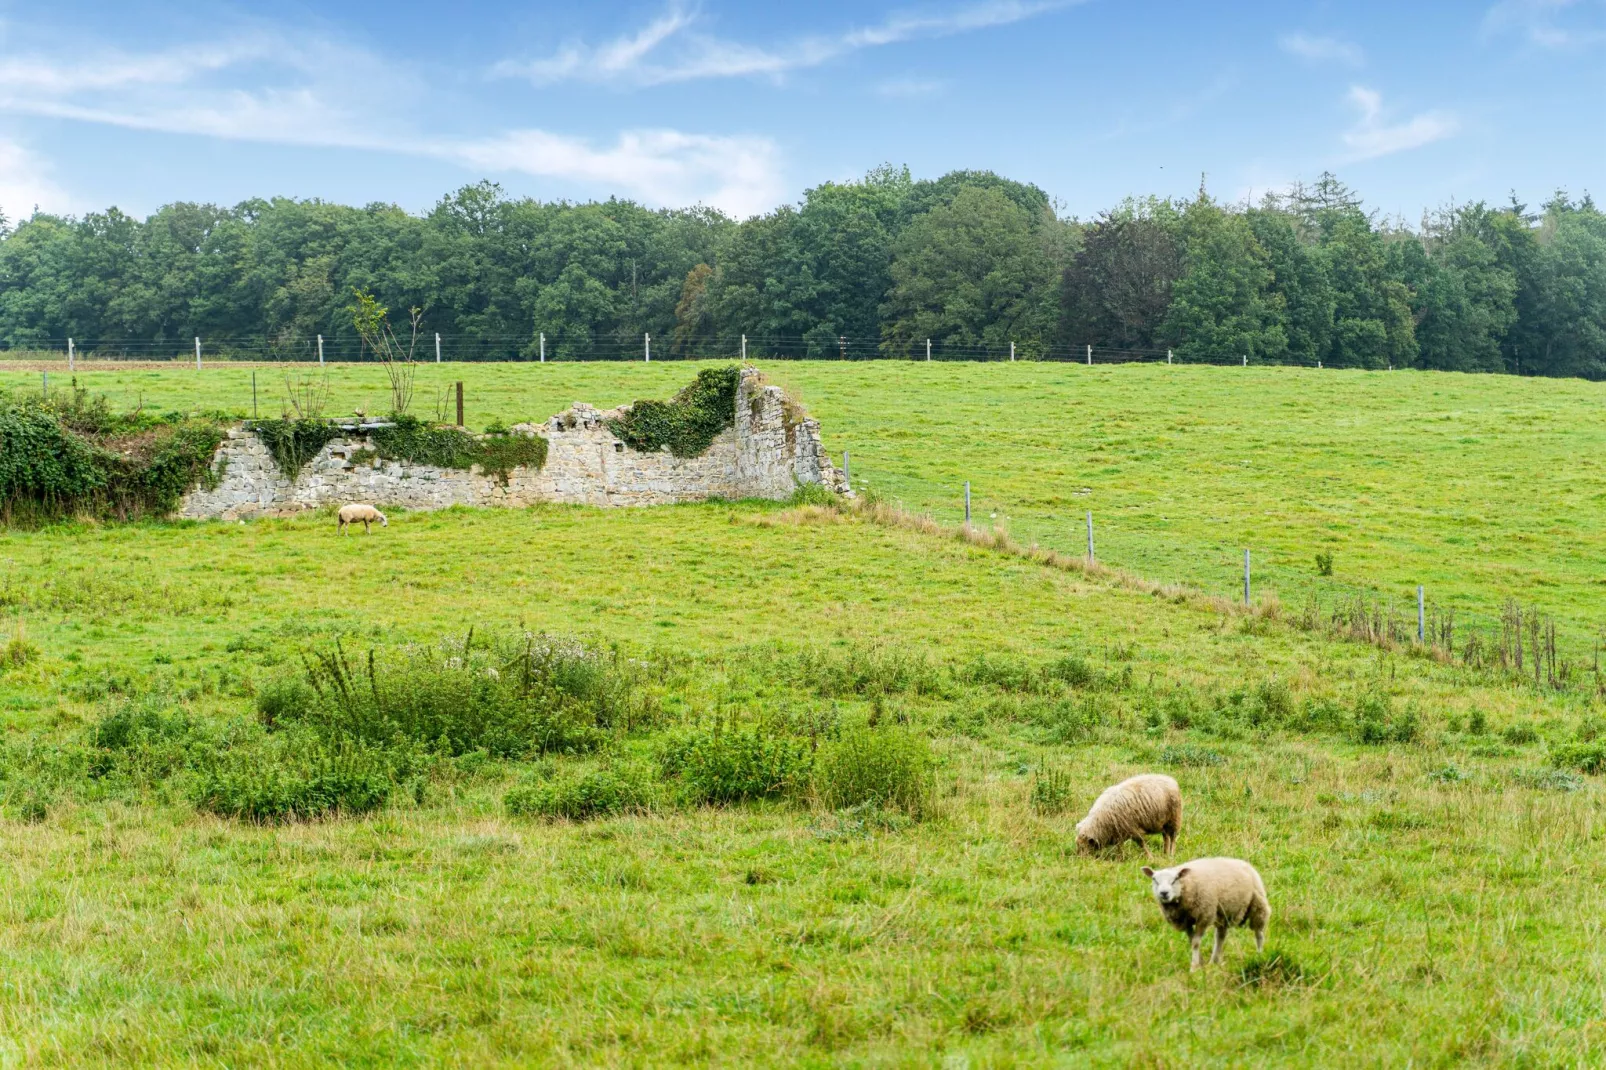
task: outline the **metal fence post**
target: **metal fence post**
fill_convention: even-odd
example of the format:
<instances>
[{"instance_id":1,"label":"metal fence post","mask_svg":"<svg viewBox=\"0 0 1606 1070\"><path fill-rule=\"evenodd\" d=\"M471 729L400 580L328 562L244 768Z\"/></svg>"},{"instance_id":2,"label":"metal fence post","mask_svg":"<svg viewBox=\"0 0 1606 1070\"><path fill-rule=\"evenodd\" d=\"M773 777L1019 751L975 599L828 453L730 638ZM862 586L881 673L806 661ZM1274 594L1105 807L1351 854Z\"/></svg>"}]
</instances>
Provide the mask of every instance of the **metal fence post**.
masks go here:
<instances>
[{"instance_id":1,"label":"metal fence post","mask_svg":"<svg viewBox=\"0 0 1606 1070\"><path fill-rule=\"evenodd\" d=\"M319 365L325 364L323 336L320 334L317 335L317 350Z\"/></svg>"},{"instance_id":2,"label":"metal fence post","mask_svg":"<svg viewBox=\"0 0 1606 1070\"><path fill-rule=\"evenodd\" d=\"M1087 557L1089 564L1094 563L1096 559L1095 554L1094 529L1093 518L1090 510L1086 514L1087 540Z\"/></svg>"},{"instance_id":3,"label":"metal fence post","mask_svg":"<svg viewBox=\"0 0 1606 1070\"><path fill-rule=\"evenodd\" d=\"M545 339L544 332L539 332L539 356L540 362L545 362Z\"/></svg>"},{"instance_id":4,"label":"metal fence post","mask_svg":"<svg viewBox=\"0 0 1606 1070\"><path fill-rule=\"evenodd\" d=\"M1010 361L1014 362L1016 358L1015 354L1016 350L1015 341L1010 341Z\"/></svg>"},{"instance_id":5,"label":"metal fence post","mask_svg":"<svg viewBox=\"0 0 1606 1070\"><path fill-rule=\"evenodd\" d=\"M200 337L196 336L194 340L195 349L196 369L200 370L202 366L202 350Z\"/></svg>"},{"instance_id":6,"label":"metal fence post","mask_svg":"<svg viewBox=\"0 0 1606 1070\"><path fill-rule=\"evenodd\" d=\"M1092 347L1090 343L1086 347L1086 361L1087 365L1091 366L1093 362L1092 357Z\"/></svg>"},{"instance_id":7,"label":"metal fence post","mask_svg":"<svg viewBox=\"0 0 1606 1070\"><path fill-rule=\"evenodd\" d=\"M74 346L74 341L70 336L67 341L67 347L69 370L71 374L74 370L75 361Z\"/></svg>"},{"instance_id":8,"label":"metal fence post","mask_svg":"<svg viewBox=\"0 0 1606 1070\"><path fill-rule=\"evenodd\" d=\"M644 333L644 357L646 362L650 362L650 333Z\"/></svg>"},{"instance_id":9,"label":"metal fence post","mask_svg":"<svg viewBox=\"0 0 1606 1070\"><path fill-rule=\"evenodd\" d=\"M747 357L747 338L745 334L741 334L741 360L746 361Z\"/></svg>"},{"instance_id":10,"label":"metal fence post","mask_svg":"<svg viewBox=\"0 0 1606 1070\"><path fill-rule=\"evenodd\" d=\"M1425 594L1423 585L1417 586L1418 632L1418 644L1425 644Z\"/></svg>"},{"instance_id":11,"label":"metal fence post","mask_svg":"<svg viewBox=\"0 0 1606 1070\"><path fill-rule=\"evenodd\" d=\"M434 336L435 348L435 361L437 364L441 363L441 336L437 331Z\"/></svg>"},{"instance_id":12,"label":"metal fence post","mask_svg":"<svg viewBox=\"0 0 1606 1070\"><path fill-rule=\"evenodd\" d=\"M843 469L844 479L851 486L851 471L850 452L845 448L843 454Z\"/></svg>"},{"instance_id":13,"label":"metal fence post","mask_svg":"<svg viewBox=\"0 0 1606 1070\"><path fill-rule=\"evenodd\" d=\"M1250 551L1247 547L1244 552L1244 576L1243 580L1244 604L1247 608L1251 603L1251 564Z\"/></svg>"},{"instance_id":14,"label":"metal fence post","mask_svg":"<svg viewBox=\"0 0 1606 1070\"><path fill-rule=\"evenodd\" d=\"M925 358L928 363L931 359L931 341L928 337L925 342Z\"/></svg>"},{"instance_id":15,"label":"metal fence post","mask_svg":"<svg viewBox=\"0 0 1606 1070\"><path fill-rule=\"evenodd\" d=\"M964 486L964 522L967 529L971 526L971 486L970 481L966 480Z\"/></svg>"}]
</instances>

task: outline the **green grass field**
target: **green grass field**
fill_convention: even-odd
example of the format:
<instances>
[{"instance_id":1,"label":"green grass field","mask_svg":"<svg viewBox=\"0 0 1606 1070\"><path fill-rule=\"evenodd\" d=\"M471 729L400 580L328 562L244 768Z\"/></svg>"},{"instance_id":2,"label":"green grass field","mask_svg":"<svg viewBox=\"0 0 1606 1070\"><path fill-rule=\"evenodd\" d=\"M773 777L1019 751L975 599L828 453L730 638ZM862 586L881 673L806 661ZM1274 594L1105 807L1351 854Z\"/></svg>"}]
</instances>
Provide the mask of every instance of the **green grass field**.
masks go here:
<instances>
[{"instance_id":1,"label":"green grass field","mask_svg":"<svg viewBox=\"0 0 1606 1070\"><path fill-rule=\"evenodd\" d=\"M1007 524L1018 539L1080 552L1085 546L1085 512L1094 512L1100 558L1157 580L1184 582L1227 596L1241 589L1242 549L1252 548L1259 589L1275 590L1292 606L1315 593L1328 603L1368 589L1412 616L1416 584L1465 623L1491 627L1508 597L1557 616L1574 660L1588 660L1602 628L1606 549L1606 469L1597 457L1606 441L1606 386L1581 381L1441 374L1131 365L780 362L764 365L769 376L798 394L821 423L832 456L850 450L854 480L867 480L884 496L950 523L961 519L964 481L971 480L976 517ZM463 379L470 425L544 418L581 399L605 406L669 394L692 377L693 365L670 363L424 365L414 408L428 415L445 384ZM80 372L80 383L125 407L251 409L251 369L220 364L196 370L179 365ZM383 411L388 399L383 372L375 366L330 365L331 409ZM277 416L285 395L283 366L256 368L259 411ZM38 372L0 371L0 386L37 388ZM1335 554L1334 578L1317 577L1313 559L1319 550Z\"/></svg>"},{"instance_id":2,"label":"green grass field","mask_svg":"<svg viewBox=\"0 0 1606 1070\"><path fill-rule=\"evenodd\" d=\"M0 843L0 1061L22 1065L744 1065L1594 1065L1606 1057L1600 902L1606 721L1588 687L1557 692L1413 653L1327 639L1266 614L1239 614L852 514L742 502L614 512L569 508L400 515L374 536L340 539L325 515L237 524L66 525L0 534L0 647L18 619L37 653L0 667ZM1017 536L1075 548L1079 510L1094 508L1108 557L1143 574L1231 594L1233 546L1249 540L1286 590L1301 590L1315 548L1333 547L1343 580L1395 590L1420 580L1476 606L1520 595L1583 630L1599 601L1588 563L1597 499L1588 384L1271 370L880 365L775 367L879 492L953 522L959 481L972 479L982 521L996 510ZM376 814L272 824L217 818L195 803L186 774L137 776L94 735L116 711L141 702L216 725L250 721L258 695L337 639L353 654L464 635L469 627L589 635L651 665L654 716L585 753L518 760L474 752L431 760L427 777ZM665 739L710 721L876 726L930 746L935 808L918 821L891 809L833 809L809 793L725 806L695 805L666 788L645 811L575 823L510 815L503 796L516 785L659 755ZM1186 938L1163 925L1132 846L1096 859L1076 855L1070 827L1105 784L1143 769L1172 772L1188 799L1178 858L1237 854L1261 868L1273 907L1268 959L1236 931L1224 967L1189 974ZM690 377L686 365L451 368L470 383L471 423L544 416L579 398L602 404L666 393ZM85 374L85 384L152 405L236 406L241 369L190 370ZM374 378L336 369L344 405L383 406Z\"/></svg>"}]
</instances>

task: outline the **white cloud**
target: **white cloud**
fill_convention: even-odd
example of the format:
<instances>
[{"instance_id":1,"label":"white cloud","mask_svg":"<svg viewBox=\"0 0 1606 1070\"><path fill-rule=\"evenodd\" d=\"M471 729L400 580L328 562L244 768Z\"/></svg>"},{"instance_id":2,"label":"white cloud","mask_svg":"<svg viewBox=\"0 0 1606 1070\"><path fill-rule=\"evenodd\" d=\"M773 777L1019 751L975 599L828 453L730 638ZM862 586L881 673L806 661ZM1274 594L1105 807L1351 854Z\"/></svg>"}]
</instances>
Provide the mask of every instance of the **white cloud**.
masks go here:
<instances>
[{"instance_id":1,"label":"white cloud","mask_svg":"<svg viewBox=\"0 0 1606 1070\"><path fill-rule=\"evenodd\" d=\"M0 137L0 209L12 224L31 215L35 207L45 211L66 212L72 210L69 198L65 191L51 179L49 165L35 153L15 141Z\"/></svg>"},{"instance_id":2,"label":"white cloud","mask_svg":"<svg viewBox=\"0 0 1606 1070\"><path fill-rule=\"evenodd\" d=\"M775 146L766 138L707 136L662 129L623 132L611 147L599 149L584 140L537 130L517 130L482 140L440 142L426 149L430 154L492 171L511 171L630 191L650 202L666 205L711 204L739 217L760 213L774 206L783 194Z\"/></svg>"},{"instance_id":3,"label":"white cloud","mask_svg":"<svg viewBox=\"0 0 1606 1070\"><path fill-rule=\"evenodd\" d=\"M1554 50L1577 49L1606 43L1606 9L1601 4L1577 0L1503 0L1489 9L1484 18L1483 29L1486 36L1502 33L1517 33L1537 47Z\"/></svg>"},{"instance_id":4,"label":"white cloud","mask_svg":"<svg viewBox=\"0 0 1606 1070\"><path fill-rule=\"evenodd\" d=\"M1453 136L1459 129L1459 121L1453 114L1436 110L1424 112L1398 123L1386 123L1381 93L1361 86L1352 86L1348 98L1361 114L1356 125L1344 133L1343 140L1349 152L1348 159L1354 161L1372 159L1420 147Z\"/></svg>"},{"instance_id":5,"label":"white cloud","mask_svg":"<svg viewBox=\"0 0 1606 1070\"><path fill-rule=\"evenodd\" d=\"M676 3L642 30L594 48L571 43L549 58L530 61L503 60L492 67L493 76L525 78L538 85L568 80L642 87L701 79L753 76L778 78L791 71L818 66L853 52L912 40L948 36L1022 21L1081 0L985 0L943 13L896 15L870 26L827 35L810 36L767 49L694 31L699 17Z\"/></svg>"},{"instance_id":6,"label":"white cloud","mask_svg":"<svg viewBox=\"0 0 1606 1070\"><path fill-rule=\"evenodd\" d=\"M204 137L303 146L348 148L447 160L472 170L510 171L568 182L604 195L620 193L663 206L704 202L739 215L768 209L783 195L777 148L765 138L709 135L668 130L626 131L610 146L598 149L586 140L540 130L518 129L465 138L460 132L414 128L398 117L414 113L429 87L363 49L271 30L260 30L237 40L146 54L90 50L87 58L65 66L44 55L15 49L0 63L0 112ZM40 204L62 202L60 191L25 166L29 157L0 143L0 179L14 172L18 178L0 180L0 203L12 214L32 207L29 190L40 190ZM675 29L672 24L656 25L609 50L607 62L622 69Z\"/></svg>"},{"instance_id":7,"label":"white cloud","mask_svg":"<svg viewBox=\"0 0 1606 1070\"><path fill-rule=\"evenodd\" d=\"M1302 33L1286 34L1278 40L1280 48L1291 55L1313 62L1336 62L1354 66L1364 65L1364 55L1357 45L1331 37L1313 36Z\"/></svg>"}]
</instances>

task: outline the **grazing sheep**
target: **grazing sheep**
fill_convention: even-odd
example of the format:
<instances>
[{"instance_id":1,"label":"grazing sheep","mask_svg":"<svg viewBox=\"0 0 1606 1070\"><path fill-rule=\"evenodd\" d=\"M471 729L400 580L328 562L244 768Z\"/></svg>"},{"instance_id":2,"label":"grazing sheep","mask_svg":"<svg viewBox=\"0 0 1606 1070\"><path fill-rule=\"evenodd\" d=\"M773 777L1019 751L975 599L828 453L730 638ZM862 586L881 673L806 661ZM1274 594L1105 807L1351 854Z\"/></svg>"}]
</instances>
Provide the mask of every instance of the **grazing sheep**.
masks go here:
<instances>
[{"instance_id":1,"label":"grazing sheep","mask_svg":"<svg viewBox=\"0 0 1606 1070\"><path fill-rule=\"evenodd\" d=\"M1182 814L1182 798L1177 782L1171 777L1160 774L1142 774L1128 779L1107 789L1099 796L1086 816L1075 826L1078 849L1085 853L1133 840L1140 844L1148 857L1153 858L1145 839L1147 834L1160 833L1164 836L1164 850L1167 855L1173 854Z\"/></svg>"},{"instance_id":2,"label":"grazing sheep","mask_svg":"<svg viewBox=\"0 0 1606 1070\"><path fill-rule=\"evenodd\" d=\"M1215 927L1214 947L1210 962L1216 965L1222 961L1222 950L1229 926L1248 926L1254 931L1257 951L1263 951L1270 910L1264 885L1258 872L1247 862L1230 858L1204 858L1191 861L1181 866L1157 871L1145 866L1141 871L1151 879L1153 893L1168 923L1189 936L1191 948L1191 970L1200 968L1200 944L1204 929Z\"/></svg>"},{"instance_id":3,"label":"grazing sheep","mask_svg":"<svg viewBox=\"0 0 1606 1070\"><path fill-rule=\"evenodd\" d=\"M363 523L366 535L372 522L378 522L383 527L388 527L388 518L373 506L364 504L349 504L341 508L338 513L338 531L342 534L346 533L347 527L358 522Z\"/></svg>"}]
</instances>

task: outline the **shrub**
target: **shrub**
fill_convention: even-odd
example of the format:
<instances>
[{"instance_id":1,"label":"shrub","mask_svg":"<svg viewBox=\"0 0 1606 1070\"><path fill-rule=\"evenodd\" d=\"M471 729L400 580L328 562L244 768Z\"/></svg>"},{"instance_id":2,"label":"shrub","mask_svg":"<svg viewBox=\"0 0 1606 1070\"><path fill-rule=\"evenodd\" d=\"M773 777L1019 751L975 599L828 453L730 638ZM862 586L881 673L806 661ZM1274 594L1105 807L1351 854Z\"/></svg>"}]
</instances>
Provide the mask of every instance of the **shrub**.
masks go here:
<instances>
[{"instance_id":1,"label":"shrub","mask_svg":"<svg viewBox=\"0 0 1606 1070\"><path fill-rule=\"evenodd\" d=\"M1396 713L1388 696L1377 693L1366 693L1357 697L1351 724L1353 738L1356 742L1371 745L1414 742L1418 736L1420 727L1419 718L1414 706L1407 706L1405 710Z\"/></svg>"},{"instance_id":2,"label":"shrub","mask_svg":"<svg viewBox=\"0 0 1606 1070\"><path fill-rule=\"evenodd\" d=\"M1606 742L1595 741L1558 744L1552 747L1549 754L1549 759L1552 765L1559 769L1572 769L1591 775L1599 774L1606 770Z\"/></svg>"},{"instance_id":3,"label":"shrub","mask_svg":"<svg viewBox=\"0 0 1606 1070\"><path fill-rule=\"evenodd\" d=\"M475 642L472 632L463 640L384 651L372 650L354 666L338 641L333 649L315 653L307 666L302 687L285 681L262 689L257 710L266 724L304 724L326 738L342 738L380 746L414 742L456 755L482 749L500 759L550 752L573 753L593 749L615 728L628 728L647 717L648 704L640 688L644 673L638 664L571 639L525 633Z\"/></svg>"},{"instance_id":4,"label":"shrub","mask_svg":"<svg viewBox=\"0 0 1606 1070\"><path fill-rule=\"evenodd\" d=\"M837 502L837 495L831 488L819 483L804 483L798 485L789 501L793 507L806 506L834 506Z\"/></svg>"},{"instance_id":5,"label":"shrub","mask_svg":"<svg viewBox=\"0 0 1606 1070\"><path fill-rule=\"evenodd\" d=\"M814 790L821 803L832 810L866 804L899 810L918 821L935 811L934 764L928 740L896 727L855 726L842 731L838 738L823 746L815 759Z\"/></svg>"},{"instance_id":6,"label":"shrub","mask_svg":"<svg viewBox=\"0 0 1606 1070\"><path fill-rule=\"evenodd\" d=\"M504 807L512 817L533 816L579 820L649 809L654 799L653 785L645 770L633 765L617 765L590 770L577 775L561 775L542 782L520 784L504 794Z\"/></svg>"},{"instance_id":7,"label":"shrub","mask_svg":"<svg viewBox=\"0 0 1606 1070\"><path fill-rule=\"evenodd\" d=\"M5 643L0 646L0 671L10 668L21 668L38 657L39 648L27 638L25 626L20 619L14 630Z\"/></svg>"},{"instance_id":8,"label":"shrub","mask_svg":"<svg viewBox=\"0 0 1606 1070\"><path fill-rule=\"evenodd\" d=\"M362 814L385 806L395 783L389 761L378 751L348 743L331 747L309 737L280 735L223 746L202 760L191 788L191 801L199 809L225 816L272 822L321 816L331 813Z\"/></svg>"},{"instance_id":9,"label":"shrub","mask_svg":"<svg viewBox=\"0 0 1606 1070\"><path fill-rule=\"evenodd\" d=\"M1488 722L1485 713L1480 709L1475 709L1470 713L1467 724L1467 732L1471 735L1485 735L1488 731Z\"/></svg>"},{"instance_id":10,"label":"shrub","mask_svg":"<svg viewBox=\"0 0 1606 1070\"><path fill-rule=\"evenodd\" d=\"M639 452L655 452L667 446L676 457L695 457L705 452L719 434L734 424L736 395L741 371L734 365L726 368L701 370L693 382L668 401L638 400L622 416L609 421L609 429L630 448Z\"/></svg>"},{"instance_id":11,"label":"shrub","mask_svg":"<svg viewBox=\"0 0 1606 1070\"><path fill-rule=\"evenodd\" d=\"M1239 970L1240 984L1246 987L1276 987L1296 985L1305 981L1306 971L1295 957L1285 951L1254 952L1244 961Z\"/></svg>"},{"instance_id":12,"label":"shrub","mask_svg":"<svg viewBox=\"0 0 1606 1070\"><path fill-rule=\"evenodd\" d=\"M710 724L692 727L670 736L661 750L659 761L664 776L680 780L690 801L701 803L729 803L752 799L790 795L808 784L814 758L805 740L767 730L761 725L740 726L716 720Z\"/></svg>"},{"instance_id":13,"label":"shrub","mask_svg":"<svg viewBox=\"0 0 1606 1070\"><path fill-rule=\"evenodd\" d=\"M188 418L182 415L111 414L103 397L91 400L86 392L74 389L45 397L0 395L0 519L28 522L84 513L119 519L169 513L188 489L211 478L211 460L224 435L218 419Z\"/></svg>"},{"instance_id":14,"label":"shrub","mask_svg":"<svg viewBox=\"0 0 1606 1070\"><path fill-rule=\"evenodd\" d=\"M1517 723L1505 727L1501 733L1501 737L1506 743L1517 746L1531 744L1538 741L1539 735L1535 727L1528 723Z\"/></svg>"},{"instance_id":15,"label":"shrub","mask_svg":"<svg viewBox=\"0 0 1606 1070\"><path fill-rule=\"evenodd\" d=\"M1069 808L1074 797L1074 789L1068 774L1060 770L1042 768L1034 775L1030 798L1032 808L1041 814L1050 815L1063 813Z\"/></svg>"}]
</instances>

